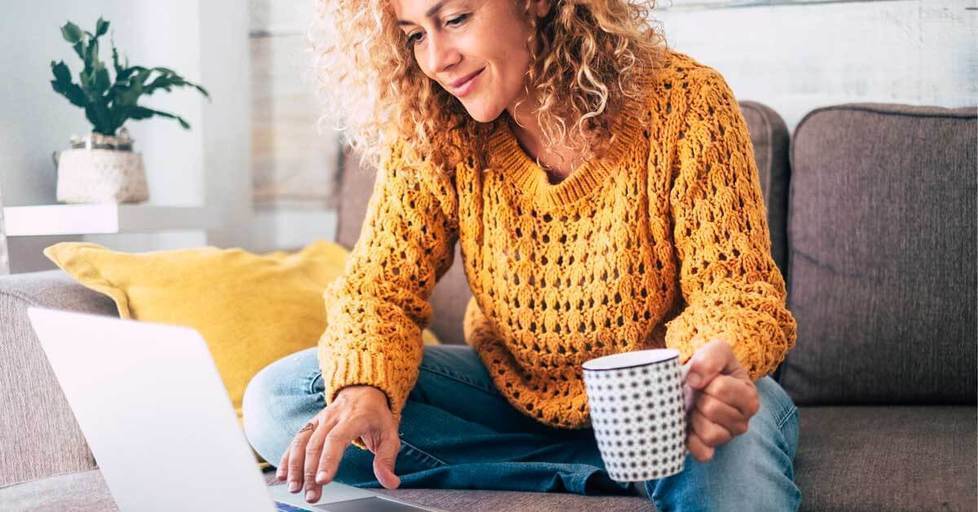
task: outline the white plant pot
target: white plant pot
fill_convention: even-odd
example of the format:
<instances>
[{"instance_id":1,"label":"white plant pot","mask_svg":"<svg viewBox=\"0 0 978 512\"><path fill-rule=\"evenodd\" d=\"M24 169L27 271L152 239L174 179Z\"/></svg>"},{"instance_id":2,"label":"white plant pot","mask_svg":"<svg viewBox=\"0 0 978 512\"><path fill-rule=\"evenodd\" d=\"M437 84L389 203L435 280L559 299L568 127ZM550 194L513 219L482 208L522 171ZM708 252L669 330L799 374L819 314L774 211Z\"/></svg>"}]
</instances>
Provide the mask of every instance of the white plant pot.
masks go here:
<instances>
[{"instance_id":1,"label":"white plant pot","mask_svg":"<svg viewBox=\"0 0 978 512\"><path fill-rule=\"evenodd\" d=\"M57 201L67 203L137 203L146 201L149 197L144 165L141 154L126 150L76 148L62 151L57 159Z\"/></svg>"}]
</instances>

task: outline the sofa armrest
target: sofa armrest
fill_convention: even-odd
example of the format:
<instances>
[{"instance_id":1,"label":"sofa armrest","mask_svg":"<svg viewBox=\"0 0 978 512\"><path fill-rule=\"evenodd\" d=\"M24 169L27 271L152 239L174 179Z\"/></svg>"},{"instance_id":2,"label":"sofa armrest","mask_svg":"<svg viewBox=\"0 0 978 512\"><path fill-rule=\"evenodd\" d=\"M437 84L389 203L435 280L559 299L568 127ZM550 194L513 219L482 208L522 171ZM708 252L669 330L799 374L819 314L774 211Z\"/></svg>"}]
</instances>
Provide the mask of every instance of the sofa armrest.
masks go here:
<instances>
[{"instance_id":1,"label":"sofa armrest","mask_svg":"<svg viewBox=\"0 0 978 512\"><path fill-rule=\"evenodd\" d=\"M91 453L27 317L26 307L35 306L97 314L117 316L117 308L111 299L78 283L61 269L0 276L0 412L0 437L3 455L0 459L0 487L63 473L79 471L97 467Z\"/></svg>"}]
</instances>

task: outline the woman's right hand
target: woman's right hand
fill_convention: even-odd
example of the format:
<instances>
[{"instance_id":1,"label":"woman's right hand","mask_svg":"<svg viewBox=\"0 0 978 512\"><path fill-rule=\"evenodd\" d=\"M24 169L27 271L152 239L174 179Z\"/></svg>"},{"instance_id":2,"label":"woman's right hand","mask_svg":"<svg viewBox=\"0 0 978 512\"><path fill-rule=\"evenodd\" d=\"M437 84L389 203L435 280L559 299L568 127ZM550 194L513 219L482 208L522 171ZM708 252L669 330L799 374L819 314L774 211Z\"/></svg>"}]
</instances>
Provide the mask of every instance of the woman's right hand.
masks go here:
<instances>
[{"instance_id":1,"label":"woman's right hand","mask_svg":"<svg viewBox=\"0 0 978 512\"><path fill-rule=\"evenodd\" d=\"M295 493L305 489L307 503L320 499L321 487L332 480L347 446L359 437L363 443L374 455L373 469L378 480L385 488L394 489L401 483L394 471L396 457L400 449L400 439L385 393L378 388L366 385L356 385L343 388L337 395L335 400L310 420L295 436L291 444L283 455L277 470L277 479L289 481L289 491Z\"/></svg>"}]
</instances>

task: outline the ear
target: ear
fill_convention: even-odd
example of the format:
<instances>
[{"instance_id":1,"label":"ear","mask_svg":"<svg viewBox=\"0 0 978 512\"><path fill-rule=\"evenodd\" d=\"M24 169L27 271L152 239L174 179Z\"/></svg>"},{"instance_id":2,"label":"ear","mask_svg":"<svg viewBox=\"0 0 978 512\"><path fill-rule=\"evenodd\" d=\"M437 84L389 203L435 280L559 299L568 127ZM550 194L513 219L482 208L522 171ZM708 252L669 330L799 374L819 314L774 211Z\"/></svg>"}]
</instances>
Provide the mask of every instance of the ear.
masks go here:
<instances>
[{"instance_id":1,"label":"ear","mask_svg":"<svg viewBox=\"0 0 978 512\"><path fill-rule=\"evenodd\" d=\"M530 4L530 8L531 12L535 14L539 18L545 17L549 11L551 7L551 0L532 0Z\"/></svg>"}]
</instances>

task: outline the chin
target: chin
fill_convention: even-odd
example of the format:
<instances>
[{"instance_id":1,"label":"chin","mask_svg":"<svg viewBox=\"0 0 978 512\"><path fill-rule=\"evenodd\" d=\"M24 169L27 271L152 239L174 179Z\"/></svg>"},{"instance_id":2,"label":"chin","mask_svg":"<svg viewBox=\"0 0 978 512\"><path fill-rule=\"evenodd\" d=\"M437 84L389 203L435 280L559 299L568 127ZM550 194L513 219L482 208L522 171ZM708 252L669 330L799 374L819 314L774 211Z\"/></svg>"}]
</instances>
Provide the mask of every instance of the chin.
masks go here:
<instances>
[{"instance_id":1,"label":"chin","mask_svg":"<svg viewBox=\"0 0 978 512\"><path fill-rule=\"evenodd\" d=\"M487 107L480 103L478 103L473 105L463 104L471 118L480 123L488 123L497 119L502 112L502 109Z\"/></svg>"}]
</instances>

